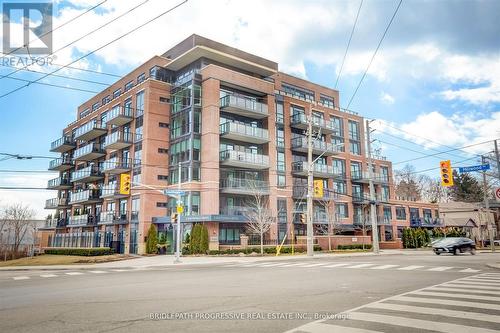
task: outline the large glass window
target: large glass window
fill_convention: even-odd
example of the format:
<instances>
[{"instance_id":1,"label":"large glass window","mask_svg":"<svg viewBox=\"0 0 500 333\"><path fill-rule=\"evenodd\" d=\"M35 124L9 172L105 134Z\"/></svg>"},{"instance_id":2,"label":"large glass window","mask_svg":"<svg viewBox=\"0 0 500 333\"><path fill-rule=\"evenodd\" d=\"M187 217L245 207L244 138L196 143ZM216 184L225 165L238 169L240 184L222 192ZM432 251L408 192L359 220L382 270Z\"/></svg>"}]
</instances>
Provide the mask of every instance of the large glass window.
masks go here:
<instances>
[{"instance_id":1,"label":"large glass window","mask_svg":"<svg viewBox=\"0 0 500 333\"><path fill-rule=\"evenodd\" d=\"M142 91L136 94L136 115L142 114L144 111L144 91Z\"/></svg>"},{"instance_id":2,"label":"large glass window","mask_svg":"<svg viewBox=\"0 0 500 333\"><path fill-rule=\"evenodd\" d=\"M359 179L361 176L362 170L362 166L360 162L356 162L352 161L350 162L351 168L351 178L355 179Z\"/></svg>"},{"instance_id":3,"label":"large glass window","mask_svg":"<svg viewBox=\"0 0 500 333\"><path fill-rule=\"evenodd\" d=\"M280 151L279 151L277 153L277 171L285 172L286 171L285 162L285 153Z\"/></svg>"},{"instance_id":4,"label":"large glass window","mask_svg":"<svg viewBox=\"0 0 500 333\"><path fill-rule=\"evenodd\" d=\"M348 121L349 135L349 139L358 141L360 140L359 127L359 123L351 120Z\"/></svg>"},{"instance_id":5,"label":"large glass window","mask_svg":"<svg viewBox=\"0 0 500 333\"><path fill-rule=\"evenodd\" d=\"M332 159L333 166L334 170L334 172L341 175L345 175L346 173L346 169L345 160L337 159Z\"/></svg>"},{"instance_id":6,"label":"large glass window","mask_svg":"<svg viewBox=\"0 0 500 333\"><path fill-rule=\"evenodd\" d=\"M282 124L284 123L284 107L283 102L276 102L276 122Z\"/></svg>"},{"instance_id":7,"label":"large glass window","mask_svg":"<svg viewBox=\"0 0 500 333\"><path fill-rule=\"evenodd\" d=\"M339 194L346 194L347 192L347 186L345 181L334 181L333 185L334 187L334 191Z\"/></svg>"},{"instance_id":8,"label":"large glass window","mask_svg":"<svg viewBox=\"0 0 500 333\"><path fill-rule=\"evenodd\" d=\"M361 150L360 143L356 141L352 141L352 139L349 143L350 147L350 152L353 154L357 155L361 155Z\"/></svg>"},{"instance_id":9,"label":"large glass window","mask_svg":"<svg viewBox=\"0 0 500 333\"><path fill-rule=\"evenodd\" d=\"M282 87L285 93L291 94L292 96L303 99L310 100L315 100L314 96L314 92L307 89L295 86L288 84L282 83Z\"/></svg>"},{"instance_id":10,"label":"large glass window","mask_svg":"<svg viewBox=\"0 0 500 333\"><path fill-rule=\"evenodd\" d=\"M337 215L341 218L348 218L349 216L348 211L348 207L347 203L336 203L335 208L336 206L336 211Z\"/></svg>"},{"instance_id":11,"label":"large glass window","mask_svg":"<svg viewBox=\"0 0 500 333\"><path fill-rule=\"evenodd\" d=\"M389 171L388 167L381 166L380 168L381 172L382 180L386 182L390 181L389 180Z\"/></svg>"},{"instance_id":12,"label":"large glass window","mask_svg":"<svg viewBox=\"0 0 500 333\"><path fill-rule=\"evenodd\" d=\"M286 198L278 198L277 201L278 219L278 223L287 223L287 202Z\"/></svg>"},{"instance_id":13,"label":"large glass window","mask_svg":"<svg viewBox=\"0 0 500 333\"><path fill-rule=\"evenodd\" d=\"M406 208L401 206L400 207L396 207L396 219L401 220L406 220Z\"/></svg>"},{"instance_id":14,"label":"large glass window","mask_svg":"<svg viewBox=\"0 0 500 333\"><path fill-rule=\"evenodd\" d=\"M383 211L384 216L384 220L390 221L391 219L392 221L392 211L390 206L384 206Z\"/></svg>"}]
</instances>

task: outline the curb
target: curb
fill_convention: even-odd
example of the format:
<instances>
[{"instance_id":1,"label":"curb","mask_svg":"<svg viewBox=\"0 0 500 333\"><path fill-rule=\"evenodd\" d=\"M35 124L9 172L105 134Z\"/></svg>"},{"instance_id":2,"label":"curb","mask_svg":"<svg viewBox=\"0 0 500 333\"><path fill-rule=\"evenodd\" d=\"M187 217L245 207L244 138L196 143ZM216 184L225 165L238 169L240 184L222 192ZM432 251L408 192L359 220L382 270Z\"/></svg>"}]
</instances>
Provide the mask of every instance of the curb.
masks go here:
<instances>
[{"instance_id":1,"label":"curb","mask_svg":"<svg viewBox=\"0 0 500 333\"><path fill-rule=\"evenodd\" d=\"M486 264L487 267L500 270L500 264Z\"/></svg>"}]
</instances>

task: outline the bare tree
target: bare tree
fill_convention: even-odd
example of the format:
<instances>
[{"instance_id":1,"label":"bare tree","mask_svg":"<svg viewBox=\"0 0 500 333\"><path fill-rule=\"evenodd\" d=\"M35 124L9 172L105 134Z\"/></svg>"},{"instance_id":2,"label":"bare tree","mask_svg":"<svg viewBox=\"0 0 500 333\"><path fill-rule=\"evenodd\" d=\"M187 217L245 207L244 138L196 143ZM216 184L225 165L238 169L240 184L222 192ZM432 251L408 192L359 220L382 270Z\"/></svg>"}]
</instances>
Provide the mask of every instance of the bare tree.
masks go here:
<instances>
[{"instance_id":1,"label":"bare tree","mask_svg":"<svg viewBox=\"0 0 500 333\"><path fill-rule=\"evenodd\" d=\"M337 233L339 229L339 220L337 214L336 215L335 201L331 198L327 196L318 201L319 205L323 208L326 216L326 224L318 224L316 229L319 234L326 235L328 236L328 243L329 251L332 251L331 244L331 237Z\"/></svg>"},{"instance_id":2,"label":"bare tree","mask_svg":"<svg viewBox=\"0 0 500 333\"><path fill-rule=\"evenodd\" d=\"M17 204L6 205L2 210L2 216L1 220L5 221L5 225L12 230L13 234L12 253L17 253L21 244L27 235L33 232L35 225L33 219L35 212L28 205L24 205L21 203L15 203Z\"/></svg>"},{"instance_id":3,"label":"bare tree","mask_svg":"<svg viewBox=\"0 0 500 333\"><path fill-rule=\"evenodd\" d=\"M449 194L447 188L441 186L439 178L434 179L428 176L426 176L421 178L421 192L422 200L427 201L433 203L440 203L449 201Z\"/></svg>"},{"instance_id":4,"label":"bare tree","mask_svg":"<svg viewBox=\"0 0 500 333\"><path fill-rule=\"evenodd\" d=\"M269 231L271 227L275 222L275 218L269 208L269 201L268 197L265 193L264 189L260 186L259 181L248 181L247 185L253 193L247 204L249 209L245 212L245 216L247 219L247 230L254 234L258 234L260 237L261 256L264 252L264 234Z\"/></svg>"},{"instance_id":5,"label":"bare tree","mask_svg":"<svg viewBox=\"0 0 500 333\"><path fill-rule=\"evenodd\" d=\"M407 199L421 200L421 190L420 183L422 175L415 174L415 167L407 163L401 170L394 170L395 186L395 192L397 197L401 197Z\"/></svg>"}]
</instances>

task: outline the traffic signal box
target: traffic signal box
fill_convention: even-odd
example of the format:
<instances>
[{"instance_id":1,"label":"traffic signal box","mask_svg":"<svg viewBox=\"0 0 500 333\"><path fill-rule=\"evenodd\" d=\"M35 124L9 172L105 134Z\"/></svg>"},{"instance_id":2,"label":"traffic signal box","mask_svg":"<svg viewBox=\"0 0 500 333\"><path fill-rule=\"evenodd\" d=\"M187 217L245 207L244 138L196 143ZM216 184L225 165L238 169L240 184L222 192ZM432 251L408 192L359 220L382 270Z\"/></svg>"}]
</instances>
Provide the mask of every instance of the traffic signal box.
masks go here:
<instances>
[{"instance_id":1,"label":"traffic signal box","mask_svg":"<svg viewBox=\"0 0 500 333\"><path fill-rule=\"evenodd\" d=\"M442 161L441 160L440 165L441 185L445 187L449 187L454 185L453 178L453 169L452 169L450 160L445 160L447 161Z\"/></svg>"},{"instance_id":2,"label":"traffic signal box","mask_svg":"<svg viewBox=\"0 0 500 333\"><path fill-rule=\"evenodd\" d=\"M128 195L130 194L131 184L131 179L130 174L120 174L120 180L119 193L123 195Z\"/></svg>"},{"instance_id":3,"label":"traffic signal box","mask_svg":"<svg viewBox=\"0 0 500 333\"><path fill-rule=\"evenodd\" d=\"M324 195L324 191L323 180L314 180L313 187L313 197L316 198L322 198Z\"/></svg>"}]
</instances>

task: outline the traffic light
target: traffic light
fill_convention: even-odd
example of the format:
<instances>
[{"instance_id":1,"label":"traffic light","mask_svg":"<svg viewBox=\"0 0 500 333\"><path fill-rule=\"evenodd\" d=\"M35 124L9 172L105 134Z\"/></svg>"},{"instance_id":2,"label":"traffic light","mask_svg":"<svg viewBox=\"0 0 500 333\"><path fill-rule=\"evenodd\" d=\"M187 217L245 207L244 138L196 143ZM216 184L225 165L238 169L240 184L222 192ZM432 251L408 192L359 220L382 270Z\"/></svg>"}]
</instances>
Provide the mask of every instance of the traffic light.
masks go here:
<instances>
[{"instance_id":1,"label":"traffic light","mask_svg":"<svg viewBox=\"0 0 500 333\"><path fill-rule=\"evenodd\" d=\"M130 193L131 183L131 179L130 174L124 173L125 174L120 174L120 180L119 193L123 195L129 195Z\"/></svg>"},{"instance_id":2,"label":"traffic light","mask_svg":"<svg viewBox=\"0 0 500 333\"><path fill-rule=\"evenodd\" d=\"M306 215L305 213L301 213L300 216L300 221L302 224L306 224L307 223L306 219Z\"/></svg>"},{"instance_id":3,"label":"traffic light","mask_svg":"<svg viewBox=\"0 0 500 333\"><path fill-rule=\"evenodd\" d=\"M324 194L323 180L314 180L313 192L313 196L316 198L322 198Z\"/></svg>"},{"instance_id":4,"label":"traffic light","mask_svg":"<svg viewBox=\"0 0 500 333\"><path fill-rule=\"evenodd\" d=\"M180 216L176 213L172 213L171 216L171 222L172 224L176 224L178 221L178 216Z\"/></svg>"},{"instance_id":5,"label":"traffic light","mask_svg":"<svg viewBox=\"0 0 500 333\"><path fill-rule=\"evenodd\" d=\"M441 160L440 165L441 185L445 187L449 187L454 185L453 178L453 169L452 169L450 160L445 160L447 161L442 161Z\"/></svg>"}]
</instances>

